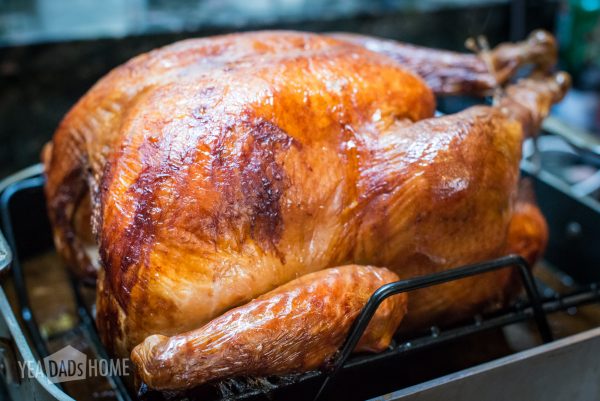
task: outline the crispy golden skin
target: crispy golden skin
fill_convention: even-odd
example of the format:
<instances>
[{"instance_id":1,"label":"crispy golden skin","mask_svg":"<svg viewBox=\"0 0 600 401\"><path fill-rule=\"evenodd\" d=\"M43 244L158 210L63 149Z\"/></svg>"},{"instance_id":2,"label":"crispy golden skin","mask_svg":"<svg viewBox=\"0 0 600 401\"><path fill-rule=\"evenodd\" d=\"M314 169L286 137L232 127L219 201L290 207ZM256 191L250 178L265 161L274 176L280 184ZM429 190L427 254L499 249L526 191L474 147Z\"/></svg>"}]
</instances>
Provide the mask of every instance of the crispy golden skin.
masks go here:
<instances>
[{"instance_id":1,"label":"crispy golden skin","mask_svg":"<svg viewBox=\"0 0 600 401\"><path fill-rule=\"evenodd\" d=\"M495 107L478 106L454 115L433 119L434 96L425 83L391 58L346 41L312 34L287 32L258 32L181 42L135 58L100 81L67 115L44 153L47 177L46 192L57 248L81 276L92 277L97 270L86 250L90 245L85 222L90 213L100 253L96 323L105 344L115 354L125 356L150 335L175 336L210 325L214 319L297 278L327 268L354 264L386 267L402 278L430 273L506 254L512 248L509 233L514 215L521 141L536 129L552 103L560 99L569 85L565 75L520 81ZM511 275L504 271L410 294L407 329L436 318L455 319L505 299ZM320 363L330 355L332 333L324 333ZM258 373L276 373L285 368L267 360ZM543 227L524 242L543 245L535 236L546 235ZM308 308L313 320L327 312ZM162 378L161 389L180 386ZM191 344L200 359L204 349ZM144 360L144 366L155 366L156 361ZM235 370L236 375L256 372Z\"/></svg>"}]
</instances>

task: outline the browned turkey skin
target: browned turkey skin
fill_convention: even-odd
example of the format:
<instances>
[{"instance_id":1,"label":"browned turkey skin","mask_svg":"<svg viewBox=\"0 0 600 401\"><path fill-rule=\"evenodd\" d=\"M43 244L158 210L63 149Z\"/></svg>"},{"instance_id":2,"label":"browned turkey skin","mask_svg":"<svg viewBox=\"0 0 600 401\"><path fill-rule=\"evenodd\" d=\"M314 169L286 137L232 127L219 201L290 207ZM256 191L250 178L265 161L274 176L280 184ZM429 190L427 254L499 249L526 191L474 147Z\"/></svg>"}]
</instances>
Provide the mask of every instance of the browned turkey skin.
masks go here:
<instances>
[{"instance_id":1,"label":"browned turkey skin","mask_svg":"<svg viewBox=\"0 0 600 401\"><path fill-rule=\"evenodd\" d=\"M367 297L383 283L516 252L534 260L544 247L547 233L543 217L531 202L516 202L522 139L536 130L551 105L562 97L570 84L565 73L523 80L510 87L494 107L478 106L454 115L434 119L434 91L389 51L378 53L349 41L315 34L288 32L256 32L180 42L138 57L116 69L94 86L66 116L44 154L47 178L46 193L57 248L81 277L93 277L97 269L87 249L95 242L88 234L90 218L100 251L97 299L97 326L105 344L115 355L132 356L141 377L155 388L180 389L235 375L269 375L316 368L331 358ZM400 326L409 329L429 322L451 320L504 301L515 288L512 273L507 270L409 294L407 315ZM365 336L363 348L373 351L385 348L404 316L406 298L400 295L388 303ZM532 62L543 72L555 61L554 43L547 38L516 45L503 45L486 56L501 60L507 54L520 54L516 64ZM481 86L481 74L464 73L462 90L481 94L496 84L498 77ZM478 56L456 56L454 68L472 72ZM432 50L428 60L448 65L447 53ZM323 318L327 323L307 336L301 336ZM439 85L439 91L457 92L455 83ZM540 43L551 48L547 57L540 56ZM309 345L311 352L303 356L292 353ZM287 362L268 356L289 353Z\"/></svg>"}]
</instances>

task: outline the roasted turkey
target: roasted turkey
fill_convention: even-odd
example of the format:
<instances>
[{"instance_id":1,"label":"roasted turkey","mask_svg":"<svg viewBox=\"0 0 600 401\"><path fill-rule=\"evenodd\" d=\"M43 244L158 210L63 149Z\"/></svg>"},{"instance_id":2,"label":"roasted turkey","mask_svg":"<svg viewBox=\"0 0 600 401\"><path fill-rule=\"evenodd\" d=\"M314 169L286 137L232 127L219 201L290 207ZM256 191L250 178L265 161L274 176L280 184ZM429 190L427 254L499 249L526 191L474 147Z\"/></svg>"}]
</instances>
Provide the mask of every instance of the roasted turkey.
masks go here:
<instances>
[{"instance_id":1,"label":"roasted turkey","mask_svg":"<svg viewBox=\"0 0 600 401\"><path fill-rule=\"evenodd\" d=\"M519 165L523 139L535 133L551 105L561 99L570 84L566 73L550 74L557 55L552 36L538 31L523 43L505 44L479 54L457 54L349 34L325 35L276 31L246 33L183 41L137 57L103 77L67 114L43 154L47 182L45 190L56 246L76 274L89 281L97 280L97 326L105 346L116 356L131 356L141 379L155 389L183 389L232 376L281 374L317 369L333 357L369 296L382 284L517 252L533 263L545 247L547 231L543 216L527 196L519 196ZM394 332L433 323L448 322L503 303L518 290L512 270L505 270L393 297L383 302L356 351L379 351L387 347ZM488 94L495 92L494 105L473 107L453 115L435 117L435 94ZM533 64L533 75L501 89L523 64Z\"/></svg>"}]
</instances>

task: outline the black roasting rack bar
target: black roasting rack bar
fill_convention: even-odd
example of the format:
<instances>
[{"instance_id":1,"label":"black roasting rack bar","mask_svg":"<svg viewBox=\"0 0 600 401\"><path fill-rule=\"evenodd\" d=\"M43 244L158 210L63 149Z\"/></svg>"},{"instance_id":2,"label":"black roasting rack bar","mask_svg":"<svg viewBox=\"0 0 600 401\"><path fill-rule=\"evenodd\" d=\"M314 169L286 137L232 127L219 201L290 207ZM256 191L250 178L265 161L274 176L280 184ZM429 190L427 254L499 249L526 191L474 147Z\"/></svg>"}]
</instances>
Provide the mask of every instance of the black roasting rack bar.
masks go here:
<instances>
[{"instance_id":1,"label":"black roasting rack bar","mask_svg":"<svg viewBox=\"0 0 600 401\"><path fill-rule=\"evenodd\" d=\"M367 365L379 360L391 358L401 354L436 346L445 342L488 330L531 319L535 320L541 339L545 342L552 341L553 337L547 321L547 314L594 302L600 301L600 291L598 285L591 285L568 295L541 299L538 293L536 283L529 267L524 259L515 255L510 255L501 258L458 268L431 275L390 283L380 288L373 294L354 323L346 340L335 360L332 368L325 372L310 372L294 376L293 379L274 382L268 391L290 386L298 385L310 379L322 379L322 383L314 399L324 399L340 370ZM400 342L393 342L389 349L379 354L350 356L352 352L378 307L387 298L394 295L505 268L517 268L526 291L527 302L521 302L509 308L484 317L479 315L471 321L459 326L443 330L433 327L430 334ZM2 228L13 251L12 270L13 279L21 314L32 343L40 359L48 355L46 344L40 332L30 305L24 274L17 252L15 232L10 210L12 196L22 191L40 189L45 181L41 175L34 175L15 182L5 188L0 197L0 215L2 219ZM70 277L78 312L85 334L100 358L108 358L107 353L100 341L94 325L93 316L81 292L82 284L76 278ZM242 384L243 379L239 379L239 392L227 395L227 399L247 399L264 393L266 391ZM119 400L128 401L135 397L128 392L121 378L117 376L109 379Z\"/></svg>"}]
</instances>

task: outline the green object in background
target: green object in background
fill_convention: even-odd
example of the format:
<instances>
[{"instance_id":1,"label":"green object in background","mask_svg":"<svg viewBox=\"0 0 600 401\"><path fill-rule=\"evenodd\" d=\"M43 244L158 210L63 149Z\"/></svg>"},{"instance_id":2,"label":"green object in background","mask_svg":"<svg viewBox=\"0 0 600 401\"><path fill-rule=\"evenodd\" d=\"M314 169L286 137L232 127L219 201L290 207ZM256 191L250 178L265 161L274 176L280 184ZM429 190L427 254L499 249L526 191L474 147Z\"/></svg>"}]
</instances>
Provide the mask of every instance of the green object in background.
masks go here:
<instances>
[{"instance_id":1,"label":"green object in background","mask_svg":"<svg viewBox=\"0 0 600 401\"><path fill-rule=\"evenodd\" d=\"M570 0L565 4L563 4L563 11L560 13L557 26L558 30L557 34L560 46L561 59L565 62L566 68L577 77L581 73L590 68L600 69L600 0Z\"/></svg>"}]
</instances>

